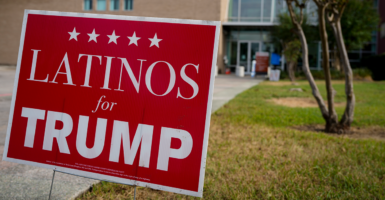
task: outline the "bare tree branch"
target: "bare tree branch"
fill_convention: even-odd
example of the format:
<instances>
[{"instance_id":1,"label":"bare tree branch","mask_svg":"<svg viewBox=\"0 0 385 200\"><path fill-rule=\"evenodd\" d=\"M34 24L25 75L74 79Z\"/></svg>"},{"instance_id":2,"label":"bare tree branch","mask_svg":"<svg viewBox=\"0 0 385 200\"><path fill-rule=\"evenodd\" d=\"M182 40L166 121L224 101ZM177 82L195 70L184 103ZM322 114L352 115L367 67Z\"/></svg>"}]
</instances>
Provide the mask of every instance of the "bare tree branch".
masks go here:
<instances>
[{"instance_id":1,"label":"bare tree branch","mask_svg":"<svg viewBox=\"0 0 385 200\"><path fill-rule=\"evenodd\" d=\"M302 26L303 20L303 7L300 7L300 23Z\"/></svg>"},{"instance_id":2,"label":"bare tree branch","mask_svg":"<svg viewBox=\"0 0 385 200\"><path fill-rule=\"evenodd\" d=\"M292 2L292 0L287 0L288 7L290 16L291 16L292 22L293 22L295 26L302 25L298 23L296 14L295 13L291 4ZM296 0L294 1L298 3L298 1Z\"/></svg>"},{"instance_id":3,"label":"bare tree branch","mask_svg":"<svg viewBox=\"0 0 385 200\"><path fill-rule=\"evenodd\" d=\"M342 16L347 4L349 0L346 0L342 5L340 11L339 15L340 13L340 16Z\"/></svg>"}]
</instances>

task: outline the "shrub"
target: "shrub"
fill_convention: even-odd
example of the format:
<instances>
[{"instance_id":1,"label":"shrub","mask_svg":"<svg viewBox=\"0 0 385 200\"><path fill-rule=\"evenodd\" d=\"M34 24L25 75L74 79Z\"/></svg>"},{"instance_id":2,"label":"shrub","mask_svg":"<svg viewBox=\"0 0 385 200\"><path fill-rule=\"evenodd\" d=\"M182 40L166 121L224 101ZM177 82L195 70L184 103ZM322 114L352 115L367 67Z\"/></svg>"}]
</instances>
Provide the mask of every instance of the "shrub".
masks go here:
<instances>
[{"instance_id":1,"label":"shrub","mask_svg":"<svg viewBox=\"0 0 385 200\"><path fill-rule=\"evenodd\" d=\"M356 68L358 69L353 69L353 74L355 78L363 78L372 76L372 72L369 69L365 68Z\"/></svg>"}]
</instances>

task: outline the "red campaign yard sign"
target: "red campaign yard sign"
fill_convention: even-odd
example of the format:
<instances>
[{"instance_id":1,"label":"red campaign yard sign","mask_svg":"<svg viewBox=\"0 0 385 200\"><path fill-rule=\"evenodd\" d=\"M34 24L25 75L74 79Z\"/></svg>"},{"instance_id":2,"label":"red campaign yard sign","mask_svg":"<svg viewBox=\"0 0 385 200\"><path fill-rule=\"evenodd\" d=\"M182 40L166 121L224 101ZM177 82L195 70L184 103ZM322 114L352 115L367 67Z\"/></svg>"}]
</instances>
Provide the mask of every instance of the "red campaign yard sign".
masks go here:
<instances>
[{"instance_id":1,"label":"red campaign yard sign","mask_svg":"<svg viewBox=\"0 0 385 200\"><path fill-rule=\"evenodd\" d=\"M81 176L127 184L136 185L190 195L202 197L207 149L212 98L220 22L89 14L26 10L23 23L15 83L3 159L8 161L48 168Z\"/></svg>"}]
</instances>

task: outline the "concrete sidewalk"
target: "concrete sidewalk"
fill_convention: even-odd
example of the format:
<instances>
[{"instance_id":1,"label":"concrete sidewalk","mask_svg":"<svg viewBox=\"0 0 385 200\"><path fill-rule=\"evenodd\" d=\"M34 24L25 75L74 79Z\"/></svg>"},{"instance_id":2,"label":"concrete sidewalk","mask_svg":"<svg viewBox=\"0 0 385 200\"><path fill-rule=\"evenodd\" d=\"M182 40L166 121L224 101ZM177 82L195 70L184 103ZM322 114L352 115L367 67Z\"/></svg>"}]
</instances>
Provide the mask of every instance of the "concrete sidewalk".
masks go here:
<instances>
[{"instance_id":1,"label":"concrete sidewalk","mask_svg":"<svg viewBox=\"0 0 385 200\"><path fill-rule=\"evenodd\" d=\"M212 109L212 113L213 113L225 104L230 100L234 98L235 96L253 86L256 85L264 80L263 78L251 78L250 76L242 77L238 77L234 75L218 75L215 80L213 98Z\"/></svg>"},{"instance_id":2,"label":"concrete sidewalk","mask_svg":"<svg viewBox=\"0 0 385 200\"><path fill-rule=\"evenodd\" d=\"M49 192L52 178L53 171L48 169L19 164L3 161L1 159L3 155L6 132L11 102L11 94L13 90L13 86L15 71L15 67L6 67L0 66L0 153L0 199L48 199ZM248 77L241 78L231 75L220 75L216 77L214 89L212 113L218 109L241 92L261 82L261 80ZM52 193L52 199L72 199L90 188L94 184L100 181L56 172Z\"/></svg>"}]
</instances>

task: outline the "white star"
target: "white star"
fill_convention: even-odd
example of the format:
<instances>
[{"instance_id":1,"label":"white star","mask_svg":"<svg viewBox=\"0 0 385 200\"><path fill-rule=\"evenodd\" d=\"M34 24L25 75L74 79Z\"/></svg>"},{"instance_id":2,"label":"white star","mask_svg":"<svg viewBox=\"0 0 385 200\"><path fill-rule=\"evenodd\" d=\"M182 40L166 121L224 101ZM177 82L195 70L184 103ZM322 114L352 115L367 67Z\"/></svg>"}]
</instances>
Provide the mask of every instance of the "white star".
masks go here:
<instances>
[{"instance_id":1,"label":"white star","mask_svg":"<svg viewBox=\"0 0 385 200\"><path fill-rule=\"evenodd\" d=\"M77 42L77 36L81 33L77 33L76 31L76 27L75 29L74 27L73 32L68 32L70 35L70 39L68 40L75 39Z\"/></svg>"},{"instance_id":2,"label":"white star","mask_svg":"<svg viewBox=\"0 0 385 200\"><path fill-rule=\"evenodd\" d=\"M113 43L117 44L117 38L121 37L120 36L116 36L115 33L115 29L112 34L113 35L106 35L109 37L109 41L108 44L112 42L115 42Z\"/></svg>"},{"instance_id":3,"label":"white star","mask_svg":"<svg viewBox=\"0 0 385 200\"><path fill-rule=\"evenodd\" d=\"M158 47L159 49L159 42L163 39L158 39L156 33L155 34L154 38L151 39L151 38L148 39L152 42L151 43L150 47L154 45Z\"/></svg>"},{"instance_id":4,"label":"white star","mask_svg":"<svg viewBox=\"0 0 385 200\"><path fill-rule=\"evenodd\" d=\"M95 28L91 34L88 34L90 38L88 42L92 41L93 40L97 43L96 37L100 36L98 35L100 34L95 34Z\"/></svg>"},{"instance_id":5,"label":"white star","mask_svg":"<svg viewBox=\"0 0 385 200\"><path fill-rule=\"evenodd\" d=\"M134 44L137 46L138 46L138 45L137 41L141 38L140 37L136 37L136 34L135 31L132 37L127 37L131 40L130 41L129 45Z\"/></svg>"}]
</instances>

